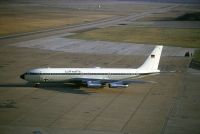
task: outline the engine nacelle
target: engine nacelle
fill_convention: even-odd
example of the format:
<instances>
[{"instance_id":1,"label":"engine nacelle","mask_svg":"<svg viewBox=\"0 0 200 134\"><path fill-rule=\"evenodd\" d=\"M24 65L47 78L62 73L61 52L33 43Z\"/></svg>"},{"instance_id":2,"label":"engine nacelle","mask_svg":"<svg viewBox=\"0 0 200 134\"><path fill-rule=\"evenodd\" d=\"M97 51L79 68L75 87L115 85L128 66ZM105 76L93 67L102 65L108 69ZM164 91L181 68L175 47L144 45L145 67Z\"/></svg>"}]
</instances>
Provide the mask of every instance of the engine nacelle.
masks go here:
<instances>
[{"instance_id":1,"label":"engine nacelle","mask_svg":"<svg viewBox=\"0 0 200 134\"><path fill-rule=\"evenodd\" d=\"M90 88L98 88L102 87L102 84L101 83L91 82L93 81L88 81L86 84L87 87Z\"/></svg>"},{"instance_id":2,"label":"engine nacelle","mask_svg":"<svg viewBox=\"0 0 200 134\"><path fill-rule=\"evenodd\" d=\"M114 83L110 83L109 86L109 88L127 88L129 86L126 84L120 84Z\"/></svg>"}]
</instances>

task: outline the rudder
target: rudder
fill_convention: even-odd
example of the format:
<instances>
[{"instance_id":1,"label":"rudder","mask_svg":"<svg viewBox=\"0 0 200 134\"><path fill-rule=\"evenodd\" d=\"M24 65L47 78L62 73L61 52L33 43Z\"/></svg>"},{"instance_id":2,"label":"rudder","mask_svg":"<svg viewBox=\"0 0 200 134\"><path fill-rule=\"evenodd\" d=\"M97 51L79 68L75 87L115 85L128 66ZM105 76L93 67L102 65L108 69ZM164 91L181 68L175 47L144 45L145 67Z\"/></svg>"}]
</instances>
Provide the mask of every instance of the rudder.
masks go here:
<instances>
[{"instance_id":1,"label":"rudder","mask_svg":"<svg viewBox=\"0 0 200 134\"><path fill-rule=\"evenodd\" d=\"M159 63L163 47L164 46L156 46L152 52L151 53L146 60L138 69L143 70L145 70L153 72L157 72L159 71L158 68Z\"/></svg>"}]
</instances>

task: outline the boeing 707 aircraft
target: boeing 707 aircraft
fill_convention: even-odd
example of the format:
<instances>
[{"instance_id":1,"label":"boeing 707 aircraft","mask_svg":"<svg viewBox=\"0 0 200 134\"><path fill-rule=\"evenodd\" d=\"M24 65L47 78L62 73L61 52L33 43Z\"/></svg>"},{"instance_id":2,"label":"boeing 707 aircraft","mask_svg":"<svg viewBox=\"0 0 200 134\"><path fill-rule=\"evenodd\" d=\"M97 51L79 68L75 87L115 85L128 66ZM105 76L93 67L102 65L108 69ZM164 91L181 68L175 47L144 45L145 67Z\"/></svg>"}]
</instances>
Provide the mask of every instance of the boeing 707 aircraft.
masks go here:
<instances>
[{"instance_id":1,"label":"boeing 707 aircraft","mask_svg":"<svg viewBox=\"0 0 200 134\"><path fill-rule=\"evenodd\" d=\"M57 82L64 83L77 83L83 85L87 86L85 87L98 88L103 87L107 85L111 88L119 88L128 87L128 84L133 83L137 83L137 81L135 80L129 80L132 78L137 77L143 75L147 75L152 74L159 73L158 67L162 51L163 46L156 46L152 52L148 57L144 63L138 68L137 69L127 68L98 68L100 67L92 68L41 68L33 69L19 76L23 79L29 82L35 83L37 85L41 83L59 83Z\"/></svg>"}]
</instances>

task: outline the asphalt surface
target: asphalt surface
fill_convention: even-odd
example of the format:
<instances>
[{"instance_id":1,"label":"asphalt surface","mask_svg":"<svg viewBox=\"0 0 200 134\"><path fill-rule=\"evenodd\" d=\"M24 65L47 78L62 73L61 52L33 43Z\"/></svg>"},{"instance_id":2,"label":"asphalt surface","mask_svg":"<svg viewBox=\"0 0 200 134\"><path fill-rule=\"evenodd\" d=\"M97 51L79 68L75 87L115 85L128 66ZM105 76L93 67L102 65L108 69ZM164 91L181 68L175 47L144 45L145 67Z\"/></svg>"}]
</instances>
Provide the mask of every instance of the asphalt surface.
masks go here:
<instances>
[{"instance_id":1,"label":"asphalt surface","mask_svg":"<svg viewBox=\"0 0 200 134\"><path fill-rule=\"evenodd\" d=\"M97 41L89 41L85 40L73 39L66 38L67 35L62 35L63 37L52 36L50 37L38 39L12 44L11 46L21 47L34 48L46 50L75 53L81 53L102 54L108 54L129 55L138 55L142 56L150 54L148 52L152 50L156 46L154 45L150 45L131 43L119 43L115 42ZM165 49L162 54L164 56L184 56L186 52L194 53L195 49L191 48L171 47L165 47Z\"/></svg>"},{"instance_id":2,"label":"asphalt surface","mask_svg":"<svg viewBox=\"0 0 200 134\"><path fill-rule=\"evenodd\" d=\"M164 12L176 7L172 6L164 8L136 14L130 14L125 17L117 17L108 21L96 22L85 24L64 29L59 29L36 33L28 33L23 35L11 36L0 40L0 62L0 132L4 134L18 133L25 134L29 133L32 134L53 134L57 133L82 134L86 133L97 134L123 134L128 133L151 134L191 133L196 134L200 133L199 127L200 125L199 109L200 105L199 94L199 71L187 69L191 59L183 56L186 51L193 51L193 49L185 49L181 48L165 47L161 59L159 69L169 71L158 75L151 76L142 79L147 80L155 81L155 83L139 84L135 84L125 89L111 89L107 88L101 89L93 89L81 88L71 85L58 84L42 85L38 88L33 87L33 85L20 79L19 75L23 73L28 69L39 67L92 67L96 66L107 67L136 67L142 64L148 54L153 50L154 45L147 45L105 42L97 41L96 42L70 39L62 37L74 32L81 30L99 27L105 27L123 22L126 20L134 20L149 15L154 12Z\"/></svg>"},{"instance_id":3,"label":"asphalt surface","mask_svg":"<svg viewBox=\"0 0 200 134\"><path fill-rule=\"evenodd\" d=\"M0 131L4 134L8 134L17 132L24 133L67 133L72 133L76 134L81 133L99 133L103 134L112 133L139 133L143 134L150 133L199 133L199 84L198 80L200 76L199 71L195 72L193 70L187 71L190 58L176 56L174 57L162 56L159 68L162 70L176 70L172 73L166 72L159 75L151 76L142 79L153 81L156 83L138 84L134 84L127 88L123 89L111 89L107 88L101 89L95 89L79 88L75 86L56 84L42 85L38 88L33 87L33 85L27 83L18 76L29 68L42 67L91 67L97 65L103 67L136 67L144 62L146 56L136 55L100 54L87 54L60 52L37 49L8 46L1 47L0 52L1 63L0 72ZM150 49L146 53L150 53Z\"/></svg>"}]
</instances>

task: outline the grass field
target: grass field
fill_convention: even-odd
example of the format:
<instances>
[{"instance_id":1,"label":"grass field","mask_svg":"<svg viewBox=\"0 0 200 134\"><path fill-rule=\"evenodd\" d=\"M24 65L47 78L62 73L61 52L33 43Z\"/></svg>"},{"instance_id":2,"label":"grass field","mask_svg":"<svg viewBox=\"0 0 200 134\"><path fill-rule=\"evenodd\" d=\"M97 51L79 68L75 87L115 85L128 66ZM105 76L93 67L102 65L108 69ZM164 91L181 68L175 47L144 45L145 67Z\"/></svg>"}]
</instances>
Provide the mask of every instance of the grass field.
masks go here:
<instances>
[{"instance_id":1,"label":"grass field","mask_svg":"<svg viewBox=\"0 0 200 134\"><path fill-rule=\"evenodd\" d=\"M141 43L150 44L160 44L172 46L188 47L192 47L199 48L200 46L200 29L183 29L169 28L149 27L138 27L128 26L124 26L122 27L112 27L104 29L99 29L76 34L71 36L71 38L76 38L94 40L101 40L119 42Z\"/></svg>"},{"instance_id":2,"label":"grass field","mask_svg":"<svg viewBox=\"0 0 200 134\"><path fill-rule=\"evenodd\" d=\"M198 49L197 51L196 49L194 56L194 60L200 63L200 49Z\"/></svg>"},{"instance_id":3,"label":"grass field","mask_svg":"<svg viewBox=\"0 0 200 134\"><path fill-rule=\"evenodd\" d=\"M195 12L193 13L187 13L183 15L176 18L176 20L181 21L186 21L184 20L193 21L200 21L200 12Z\"/></svg>"},{"instance_id":4,"label":"grass field","mask_svg":"<svg viewBox=\"0 0 200 134\"><path fill-rule=\"evenodd\" d=\"M189 5L185 4L187 5L180 5L173 9L167 12L155 13L149 16L139 19L138 21L163 21L168 20L166 21L177 20L180 16L184 16L182 15L198 12L200 12L200 10L199 5ZM185 20L188 19L184 17L183 19Z\"/></svg>"},{"instance_id":5,"label":"grass field","mask_svg":"<svg viewBox=\"0 0 200 134\"><path fill-rule=\"evenodd\" d=\"M13 1L14 2L2 2L2 4L0 0L0 36L3 36L13 34L42 30L51 28L67 26L87 22L108 18L117 15L125 15L131 12L131 13L135 12L135 13L166 6L168 4L153 4L149 3L143 4L139 3L121 2L102 2L102 8L98 10L98 2L84 2L86 1L80 2L75 2L61 1L58 3L55 1L48 1L46 2L42 1L38 2L30 1L22 3Z\"/></svg>"},{"instance_id":6,"label":"grass field","mask_svg":"<svg viewBox=\"0 0 200 134\"><path fill-rule=\"evenodd\" d=\"M0 36L2 36L12 34L28 32L42 30L56 27L60 27L77 24L81 23L88 22L100 19L111 17L113 16L113 14L107 13L103 13L99 11L94 11L94 12L83 10L76 10L65 8L46 8L48 7L42 8L34 7L30 7L30 9L23 7L20 10L20 6L16 8L0 8Z\"/></svg>"}]
</instances>

